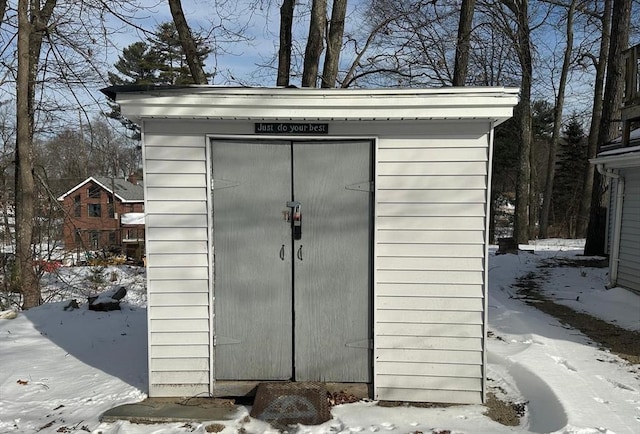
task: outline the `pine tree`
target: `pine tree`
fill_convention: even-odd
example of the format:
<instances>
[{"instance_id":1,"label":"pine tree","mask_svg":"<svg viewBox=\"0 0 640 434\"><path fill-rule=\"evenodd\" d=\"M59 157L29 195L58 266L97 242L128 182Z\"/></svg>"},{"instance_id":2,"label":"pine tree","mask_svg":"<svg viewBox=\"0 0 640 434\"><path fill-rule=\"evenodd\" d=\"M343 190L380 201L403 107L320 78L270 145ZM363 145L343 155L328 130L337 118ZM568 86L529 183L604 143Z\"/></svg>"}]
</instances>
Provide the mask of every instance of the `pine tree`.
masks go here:
<instances>
[{"instance_id":1,"label":"pine tree","mask_svg":"<svg viewBox=\"0 0 640 434\"><path fill-rule=\"evenodd\" d=\"M568 237L572 238L576 237L576 225L583 185L582 181L584 173L588 166L586 136L582 126L574 115L565 128L560 144L552 204L553 208L553 220L555 224L565 232Z\"/></svg>"},{"instance_id":2,"label":"pine tree","mask_svg":"<svg viewBox=\"0 0 640 434\"><path fill-rule=\"evenodd\" d=\"M109 72L108 77L111 85L183 85L195 83L188 66L174 22L159 23L154 35L149 37L146 42L140 41L125 47L114 66L116 72ZM107 116L120 121L128 130L132 131L132 138L140 141L140 130L139 126L124 118L121 113L119 105L113 101L108 101L111 111ZM203 65L206 58L213 50L206 45L204 37L196 35L195 39L197 46L199 60Z\"/></svg>"}]
</instances>

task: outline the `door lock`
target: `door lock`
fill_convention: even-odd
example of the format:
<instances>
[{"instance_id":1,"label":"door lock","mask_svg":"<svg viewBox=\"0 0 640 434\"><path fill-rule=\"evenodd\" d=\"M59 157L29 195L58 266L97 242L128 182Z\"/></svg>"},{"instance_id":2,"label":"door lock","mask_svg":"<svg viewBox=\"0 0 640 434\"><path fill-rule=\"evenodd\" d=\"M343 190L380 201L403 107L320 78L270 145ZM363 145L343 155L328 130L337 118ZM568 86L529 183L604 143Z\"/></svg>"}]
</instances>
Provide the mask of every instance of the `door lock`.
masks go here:
<instances>
[{"instance_id":1,"label":"door lock","mask_svg":"<svg viewBox=\"0 0 640 434\"><path fill-rule=\"evenodd\" d=\"M301 202L297 201L288 201L286 205L292 211L286 216L292 225L293 235L293 240L300 240L302 237L302 230L301 223L302 219L301 208Z\"/></svg>"}]
</instances>

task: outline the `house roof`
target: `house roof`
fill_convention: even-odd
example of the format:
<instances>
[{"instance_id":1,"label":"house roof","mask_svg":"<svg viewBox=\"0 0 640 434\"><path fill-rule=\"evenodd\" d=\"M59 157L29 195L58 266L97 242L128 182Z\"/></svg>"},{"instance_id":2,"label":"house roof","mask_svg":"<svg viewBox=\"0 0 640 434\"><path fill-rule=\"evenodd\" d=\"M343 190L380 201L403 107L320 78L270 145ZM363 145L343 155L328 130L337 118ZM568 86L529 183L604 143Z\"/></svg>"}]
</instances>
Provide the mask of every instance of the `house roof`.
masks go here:
<instances>
[{"instance_id":1,"label":"house roof","mask_svg":"<svg viewBox=\"0 0 640 434\"><path fill-rule=\"evenodd\" d=\"M629 144L625 147L621 146L622 141L621 136L602 146L601 150L595 158L589 161L593 164L600 164L610 168L620 168L640 166L640 129L631 130Z\"/></svg>"},{"instance_id":2,"label":"house roof","mask_svg":"<svg viewBox=\"0 0 640 434\"><path fill-rule=\"evenodd\" d=\"M61 201L83 186L90 182L93 182L101 187L108 192L114 194L121 202L128 203L144 202L144 193L142 185L135 184L123 179L118 178L102 177L95 176L97 177L90 177L83 181L59 197L58 200Z\"/></svg>"}]
</instances>

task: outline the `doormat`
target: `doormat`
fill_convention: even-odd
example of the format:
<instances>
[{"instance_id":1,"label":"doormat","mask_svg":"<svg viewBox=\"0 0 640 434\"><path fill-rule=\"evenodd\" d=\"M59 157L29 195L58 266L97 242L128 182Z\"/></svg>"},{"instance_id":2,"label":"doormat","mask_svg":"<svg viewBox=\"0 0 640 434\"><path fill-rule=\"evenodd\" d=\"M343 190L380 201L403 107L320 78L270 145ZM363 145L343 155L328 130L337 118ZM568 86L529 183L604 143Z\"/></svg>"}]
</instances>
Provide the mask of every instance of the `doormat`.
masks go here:
<instances>
[{"instance_id":1,"label":"doormat","mask_svg":"<svg viewBox=\"0 0 640 434\"><path fill-rule=\"evenodd\" d=\"M313 425L319 425L331 419L328 401L328 394L325 384L313 382L295 382L277 383L262 383L258 386L250 416L269 423L276 428L282 429L294 424Z\"/></svg>"}]
</instances>

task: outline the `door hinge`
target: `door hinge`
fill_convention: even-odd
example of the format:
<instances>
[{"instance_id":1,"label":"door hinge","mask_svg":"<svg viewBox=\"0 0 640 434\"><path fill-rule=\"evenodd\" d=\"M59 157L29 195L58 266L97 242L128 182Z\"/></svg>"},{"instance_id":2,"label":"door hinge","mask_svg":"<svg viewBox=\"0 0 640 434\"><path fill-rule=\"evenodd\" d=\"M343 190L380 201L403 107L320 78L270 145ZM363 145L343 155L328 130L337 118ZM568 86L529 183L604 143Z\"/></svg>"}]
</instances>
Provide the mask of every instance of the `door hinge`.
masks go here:
<instances>
[{"instance_id":1,"label":"door hinge","mask_svg":"<svg viewBox=\"0 0 640 434\"><path fill-rule=\"evenodd\" d=\"M345 186L346 191L347 190L357 191L370 192L374 192L374 187L375 189L374 182L372 181L364 181L366 182L362 182L349 185Z\"/></svg>"},{"instance_id":2,"label":"door hinge","mask_svg":"<svg viewBox=\"0 0 640 434\"><path fill-rule=\"evenodd\" d=\"M216 179L212 178L211 181L211 190L220 190L225 188L229 188L233 187L238 186L241 184L239 182L231 180L220 179Z\"/></svg>"},{"instance_id":3,"label":"door hinge","mask_svg":"<svg viewBox=\"0 0 640 434\"><path fill-rule=\"evenodd\" d=\"M351 342L348 342L344 345L347 347L354 348L373 349L373 339L362 339L364 340L360 340Z\"/></svg>"}]
</instances>

